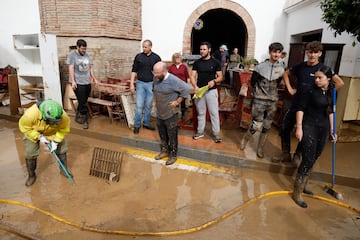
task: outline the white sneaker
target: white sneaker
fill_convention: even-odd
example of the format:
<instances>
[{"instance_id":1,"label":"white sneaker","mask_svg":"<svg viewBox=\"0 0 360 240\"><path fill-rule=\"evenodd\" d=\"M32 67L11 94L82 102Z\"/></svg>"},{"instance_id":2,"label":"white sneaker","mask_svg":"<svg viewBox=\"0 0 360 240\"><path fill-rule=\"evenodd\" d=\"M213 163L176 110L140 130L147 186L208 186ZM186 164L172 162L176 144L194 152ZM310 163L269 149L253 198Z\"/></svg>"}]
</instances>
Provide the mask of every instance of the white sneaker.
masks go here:
<instances>
[{"instance_id":1,"label":"white sneaker","mask_svg":"<svg viewBox=\"0 0 360 240\"><path fill-rule=\"evenodd\" d=\"M196 133L193 137L194 140L197 140L204 137L204 133Z\"/></svg>"}]
</instances>

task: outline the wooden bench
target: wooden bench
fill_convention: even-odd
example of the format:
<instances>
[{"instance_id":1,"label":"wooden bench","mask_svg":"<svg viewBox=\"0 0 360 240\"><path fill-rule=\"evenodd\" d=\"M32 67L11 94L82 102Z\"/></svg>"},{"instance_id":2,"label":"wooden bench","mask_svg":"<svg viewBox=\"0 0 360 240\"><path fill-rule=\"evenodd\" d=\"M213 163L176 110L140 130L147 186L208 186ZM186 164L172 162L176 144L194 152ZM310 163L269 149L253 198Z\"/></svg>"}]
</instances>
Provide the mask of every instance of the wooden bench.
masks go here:
<instances>
[{"instance_id":1,"label":"wooden bench","mask_svg":"<svg viewBox=\"0 0 360 240\"><path fill-rule=\"evenodd\" d=\"M113 108L117 106L120 106L121 103L108 100L106 100L98 98L89 97L88 99L88 103L104 106L107 108L108 115L112 123L114 119ZM76 109L75 102L73 101L77 101L77 100L75 96L70 96L69 98L72 108L76 113ZM90 106L88 104L89 114L91 118L94 114Z\"/></svg>"}]
</instances>

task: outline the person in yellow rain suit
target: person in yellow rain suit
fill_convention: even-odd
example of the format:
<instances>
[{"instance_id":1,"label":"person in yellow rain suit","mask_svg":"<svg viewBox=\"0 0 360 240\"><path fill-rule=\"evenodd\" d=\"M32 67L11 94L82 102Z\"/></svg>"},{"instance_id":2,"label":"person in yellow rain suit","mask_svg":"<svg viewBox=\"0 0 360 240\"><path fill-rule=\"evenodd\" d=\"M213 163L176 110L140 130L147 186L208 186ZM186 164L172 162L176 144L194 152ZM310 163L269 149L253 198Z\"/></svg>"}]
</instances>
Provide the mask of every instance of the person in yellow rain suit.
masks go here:
<instances>
[{"instance_id":1,"label":"person in yellow rain suit","mask_svg":"<svg viewBox=\"0 0 360 240\"><path fill-rule=\"evenodd\" d=\"M67 167L67 145L64 137L70 132L70 120L66 112L64 111L59 103L50 99L32 105L29 109L27 109L19 120L19 129L24 135L25 160L28 173L28 178L25 184L27 186L33 185L36 179L35 171L37 163L37 158L41 152L39 147L41 141L41 143L49 144L51 152L55 151L64 166Z\"/></svg>"}]
</instances>

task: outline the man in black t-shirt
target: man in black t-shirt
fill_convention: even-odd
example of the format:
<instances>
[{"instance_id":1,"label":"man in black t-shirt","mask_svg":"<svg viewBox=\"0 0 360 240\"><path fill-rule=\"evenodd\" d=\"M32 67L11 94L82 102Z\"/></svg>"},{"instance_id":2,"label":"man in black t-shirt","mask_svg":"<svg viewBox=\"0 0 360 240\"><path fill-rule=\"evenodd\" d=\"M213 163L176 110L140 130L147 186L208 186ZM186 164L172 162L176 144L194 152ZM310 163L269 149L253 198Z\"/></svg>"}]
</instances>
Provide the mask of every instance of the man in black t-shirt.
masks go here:
<instances>
[{"instance_id":1,"label":"man in black t-shirt","mask_svg":"<svg viewBox=\"0 0 360 240\"><path fill-rule=\"evenodd\" d=\"M143 127L150 130L154 131L156 127L150 126L152 103L153 105L153 80L154 76L152 72L154 64L162 60L156 53L152 52L152 42L149 40L144 40L142 44L143 52L136 55L133 63L130 81L130 90L134 95L135 91L135 79L136 81L136 107L134 123L134 134L138 134L141 125L142 115L144 109Z\"/></svg>"},{"instance_id":2,"label":"man in black t-shirt","mask_svg":"<svg viewBox=\"0 0 360 240\"><path fill-rule=\"evenodd\" d=\"M219 135L220 133L220 124L218 108L218 93L216 85L222 81L222 76L221 65L219 61L214 58L210 56L211 50L211 44L208 42L202 42L200 45L200 52L201 58L195 61L193 65L191 76L191 83L193 87L196 95L201 87L208 86L209 90L205 93L203 97L194 99L198 115L198 125L196 134L193 137L194 141L203 137L204 137L204 133L206 121L206 111L208 110L210 115L212 128L212 134L214 135L214 139L216 143L223 142Z\"/></svg>"}]
</instances>

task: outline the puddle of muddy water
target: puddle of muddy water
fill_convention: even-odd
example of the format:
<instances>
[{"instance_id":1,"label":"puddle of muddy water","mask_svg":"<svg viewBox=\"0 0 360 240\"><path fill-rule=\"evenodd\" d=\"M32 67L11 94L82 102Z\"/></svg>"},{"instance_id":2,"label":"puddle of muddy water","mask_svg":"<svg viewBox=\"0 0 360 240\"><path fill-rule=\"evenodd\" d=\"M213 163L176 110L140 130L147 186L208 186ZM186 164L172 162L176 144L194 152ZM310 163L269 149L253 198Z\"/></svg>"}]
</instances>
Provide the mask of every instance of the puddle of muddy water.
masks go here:
<instances>
[{"instance_id":1,"label":"puddle of muddy water","mask_svg":"<svg viewBox=\"0 0 360 240\"><path fill-rule=\"evenodd\" d=\"M94 147L126 152L126 147L118 144L106 142L70 134L68 138L69 146L68 161L75 180L75 186L69 180L59 174L59 167L46 148L42 148L38 163L36 184L29 188L23 186L27 176L23 155L22 136L16 129L16 125L8 125L0 127L0 144L5 147L0 159L0 198L21 201L53 213L63 219L100 229L150 232L182 230L198 226L216 218L256 196L272 191L291 190L293 181L291 177L246 169L230 169L231 177L224 174L206 174L167 167L159 162L145 161L128 154L124 157L119 181L109 184L107 180L88 175ZM164 237L168 239L338 239L358 239L360 231L353 212L321 201L305 198L309 205L309 209L302 209L295 205L289 196L281 195L260 200L240 210L232 216L205 230L185 235ZM83 231L60 222L33 210L13 205L0 204L1 220L15 226L23 231L41 238L53 240L58 239L159 239L155 237L116 236ZM351 200L355 207L359 207L360 191L356 189L343 187L341 189L346 197ZM309 184L317 194L328 197L320 188L321 183L314 183ZM0 239L6 239L10 234L0 230Z\"/></svg>"}]
</instances>

